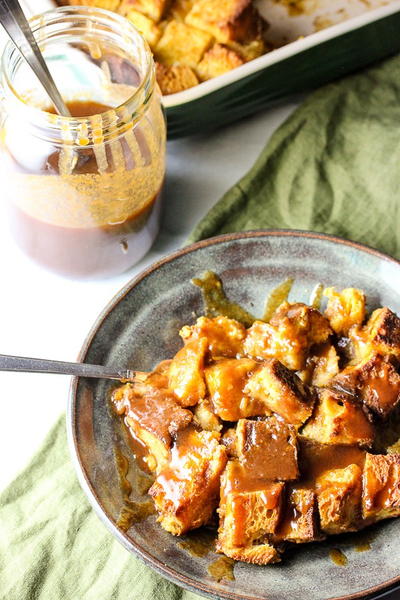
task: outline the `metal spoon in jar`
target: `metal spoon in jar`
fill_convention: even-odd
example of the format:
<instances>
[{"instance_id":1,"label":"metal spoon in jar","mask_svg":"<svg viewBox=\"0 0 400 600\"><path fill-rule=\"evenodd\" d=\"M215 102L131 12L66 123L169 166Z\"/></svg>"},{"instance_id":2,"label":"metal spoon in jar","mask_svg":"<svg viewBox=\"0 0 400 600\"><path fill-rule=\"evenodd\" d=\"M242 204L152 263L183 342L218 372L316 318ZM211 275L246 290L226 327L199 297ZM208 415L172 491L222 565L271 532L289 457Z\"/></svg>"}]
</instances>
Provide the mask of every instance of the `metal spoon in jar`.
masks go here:
<instances>
[{"instance_id":1,"label":"metal spoon in jar","mask_svg":"<svg viewBox=\"0 0 400 600\"><path fill-rule=\"evenodd\" d=\"M116 380L136 380L141 378L142 373L128 369L120 369L112 367L82 363L78 363L58 361L35 358L22 357L6 355L0 355L0 371L28 372L58 374L94 378L100 378Z\"/></svg>"},{"instance_id":2,"label":"metal spoon in jar","mask_svg":"<svg viewBox=\"0 0 400 600\"><path fill-rule=\"evenodd\" d=\"M70 117L70 112L66 106L49 70L35 39L29 24L23 12L18 0L0 0L0 23L19 51L34 72L53 103L59 115Z\"/></svg>"}]
</instances>

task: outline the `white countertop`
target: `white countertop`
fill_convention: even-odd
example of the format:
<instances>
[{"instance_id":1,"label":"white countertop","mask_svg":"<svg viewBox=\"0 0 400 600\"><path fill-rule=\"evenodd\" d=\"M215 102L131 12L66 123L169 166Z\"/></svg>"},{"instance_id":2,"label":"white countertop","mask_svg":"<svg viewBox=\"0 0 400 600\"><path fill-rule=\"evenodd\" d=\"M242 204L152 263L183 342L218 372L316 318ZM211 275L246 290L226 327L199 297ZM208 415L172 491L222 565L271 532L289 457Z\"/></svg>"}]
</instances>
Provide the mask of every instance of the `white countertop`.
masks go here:
<instances>
[{"instance_id":1,"label":"white countertop","mask_svg":"<svg viewBox=\"0 0 400 600\"><path fill-rule=\"evenodd\" d=\"M0 202L0 276L1 286L0 309L0 353L67 360L75 360L85 336L99 313L116 292L146 266L182 245L192 229L218 199L251 167L270 136L297 105L292 101L209 135L169 142L164 216L160 235L149 254L135 267L121 276L106 280L88 283L64 279L46 271L33 263L19 251L10 237L3 207ZM56 375L0 373L0 388L2 392L2 418L0 422L0 489L6 486L26 464L58 417L65 411L68 395L69 377Z\"/></svg>"}]
</instances>

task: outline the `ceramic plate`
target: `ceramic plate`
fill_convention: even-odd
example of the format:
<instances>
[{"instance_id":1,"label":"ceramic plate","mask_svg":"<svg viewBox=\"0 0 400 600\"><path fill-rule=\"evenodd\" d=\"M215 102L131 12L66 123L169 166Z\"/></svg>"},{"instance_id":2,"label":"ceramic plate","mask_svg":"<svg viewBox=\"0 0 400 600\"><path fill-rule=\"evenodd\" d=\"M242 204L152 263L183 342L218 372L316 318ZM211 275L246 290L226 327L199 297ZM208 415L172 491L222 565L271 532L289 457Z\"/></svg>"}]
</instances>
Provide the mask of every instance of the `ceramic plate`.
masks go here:
<instances>
[{"instance_id":1,"label":"ceramic plate","mask_svg":"<svg viewBox=\"0 0 400 600\"><path fill-rule=\"evenodd\" d=\"M400 314L400 263L364 246L319 234L288 231L263 231L227 235L207 240L186 248L153 265L130 283L112 300L95 324L83 346L80 359L85 362L149 370L163 359L171 357L181 345L177 330L184 324L191 323L204 309L199 289L192 284L190 279L212 269L221 276L228 295L257 316L261 316L267 292L289 276L296 279L289 299L307 302L316 283L341 287L356 286L366 291L369 310L384 304ZM211 551L204 557L192 557L178 544L180 540L163 531L152 516L134 525L126 532L115 526L124 504L114 459L116 450L130 456L119 419L111 414L107 400L111 385L104 381L75 379L72 386L67 420L71 450L81 485L97 513L112 533L127 549L142 558L148 565L179 585L213 598L251 600L303 600L352 599L375 596L400 584L400 554L398 547L400 519L389 520L373 527L371 551L356 552L354 535L316 544L302 545L285 557L281 564L262 567L239 563L234 566L235 581L214 581L208 573L208 567L218 556ZM340 547L349 559L346 567L336 566L329 557L329 549ZM134 488L133 498L141 502L147 498L137 493L135 466L132 460L128 476Z\"/></svg>"}]
</instances>

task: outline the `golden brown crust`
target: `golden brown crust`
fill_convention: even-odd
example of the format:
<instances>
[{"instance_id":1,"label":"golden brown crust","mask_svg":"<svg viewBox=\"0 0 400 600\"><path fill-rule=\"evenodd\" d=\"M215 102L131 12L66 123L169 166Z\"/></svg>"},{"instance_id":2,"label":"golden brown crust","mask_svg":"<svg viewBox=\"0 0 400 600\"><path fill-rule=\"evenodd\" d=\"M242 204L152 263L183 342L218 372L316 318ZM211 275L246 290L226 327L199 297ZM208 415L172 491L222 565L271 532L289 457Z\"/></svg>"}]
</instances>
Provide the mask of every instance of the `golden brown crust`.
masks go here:
<instances>
[{"instance_id":1,"label":"golden brown crust","mask_svg":"<svg viewBox=\"0 0 400 600\"><path fill-rule=\"evenodd\" d=\"M317 310L301 303L291 304L285 301L278 309L271 319L270 323L256 321L248 331L244 346L244 350L247 355L257 358L276 358L288 368L294 370L304 369L310 348L315 344L320 344L327 341L332 332L328 322Z\"/></svg>"},{"instance_id":2,"label":"golden brown crust","mask_svg":"<svg viewBox=\"0 0 400 600\"><path fill-rule=\"evenodd\" d=\"M205 397L206 391L203 372L205 356L207 348L207 342L205 338L200 338L191 341L187 344L176 354L169 367L169 387L174 393L178 402L183 406L192 406L196 404Z\"/></svg>"},{"instance_id":3,"label":"golden brown crust","mask_svg":"<svg viewBox=\"0 0 400 600\"><path fill-rule=\"evenodd\" d=\"M321 530L327 534L337 534L358 529L360 523L361 509L362 473L361 469L357 464L352 464L345 468L332 470L325 473L317 479L316 484Z\"/></svg>"},{"instance_id":4,"label":"golden brown crust","mask_svg":"<svg viewBox=\"0 0 400 600\"><path fill-rule=\"evenodd\" d=\"M201 61L197 66L196 71L202 81L210 79L225 73L244 64L244 59L233 50L220 44L215 44L205 53Z\"/></svg>"},{"instance_id":5,"label":"golden brown crust","mask_svg":"<svg viewBox=\"0 0 400 600\"><path fill-rule=\"evenodd\" d=\"M198 79L195 73L190 67L183 65L176 65L171 67L167 67L156 62L156 78L161 91L164 95L176 93L192 87L198 84Z\"/></svg>"},{"instance_id":6,"label":"golden brown crust","mask_svg":"<svg viewBox=\"0 0 400 600\"><path fill-rule=\"evenodd\" d=\"M380 520L386 518L400 516L400 454L380 455L367 454L363 474L363 482L362 503L363 517L369 522Z\"/></svg>"},{"instance_id":7,"label":"golden brown crust","mask_svg":"<svg viewBox=\"0 0 400 600\"><path fill-rule=\"evenodd\" d=\"M372 444L374 437L374 428L360 405L351 400L348 395L343 394L330 390L324 389L319 392L319 397L312 417L301 431L302 435L308 438L324 444L335 444L369 446Z\"/></svg>"},{"instance_id":8,"label":"golden brown crust","mask_svg":"<svg viewBox=\"0 0 400 600\"><path fill-rule=\"evenodd\" d=\"M219 512L220 522L217 544L217 550L233 558L259 564L265 564L278 561L278 553L268 541L268 535L274 533L278 525L282 507L283 483L273 483L261 480L256 482L247 478L247 474L241 465L236 461L229 461L221 479L221 496Z\"/></svg>"},{"instance_id":9,"label":"golden brown crust","mask_svg":"<svg viewBox=\"0 0 400 600\"><path fill-rule=\"evenodd\" d=\"M280 555L275 547L268 543L258 544L248 547L231 547L222 549L217 543L217 551L222 552L232 559L258 565L274 564L281 561Z\"/></svg>"},{"instance_id":10,"label":"golden brown crust","mask_svg":"<svg viewBox=\"0 0 400 600\"><path fill-rule=\"evenodd\" d=\"M253 398L265 404L266 411L268 410L278 414L289 423L297 427L303 424L312 414L314 400L302 382L296 374L288 369L281 363L277 360L271 359L263 362L249 379L245 387L245 392Z\"/></svg>"},{"instance_id":11,"label":"golden brown crust","mask_svg":"<svg viewBox=\"0 0 400 600\"><path fill-rule=\"evenodd\" d=\"M320 540L322 537L318 525L318 514L316 500L316 496L313 490L298 488L288 486L285 497L285 507L280 525L273 539L277 541L286 541L294 543L305 543Z\"/></svg>"},{"instance_id":12,"label":"golden brown crust","mask_svg":"<svg viewBox=\"0 0 400 600\"><path fill-rule=\"evenodd\" d=\"M168 16L169 17L175 20L181 21L183 22L186 16L195 4L196 0L173 0Z\"/></svg>"},{"instance_id":13,"label":"golden brown crust","mask_svg":"<svg viewBox=\"0 0 400 600\"><path fill-rule=\"evenodd\" d=\"M171 0L122 0L119 10L120 13L126 15L132 10L142 13L155 22L158 23L166 13L171 2Z\"/></svg>"},{"instance_id":14,"label":"golden brown crust","mask_svg":"<svg viewBox=\"0 0 400 600\"><path fill-rule=\"evenodd\" d=\"M120 4L120 0L70 0L65 4L69 4L73 6L91 6L113 11L117 11ZM59 4L64 4L63 2Z\"/></svg>"},{"instance_id":15,"label":"golden brown crust","mask_svg":"<svg viewBox=\"0 0 400 600\"><path fill-rule=\"evenodd\" d=\"M198 0L185 18L185 22L192 26L210 33L219 43L226 43L230 41L244 42L261 36L263 27L263 23L258 13L252 5L251 0Z\"/></svg>"},{"instance_id":16,"label":"golden brown crust","mask_svg":"<svg viewBox=\"0 0 400 600\"><path fill-rule=\"evenodd\" d=\"M150 18L143 14L135 10L130 10L126 15L126 17L140 32L148 43L152 50L156 45L161 36L161 29Z\"/></svg>"},{"instance_id":17,"label":"golden brown crust","mask_svg":"<svg viewBox=\"0 0 400 600\"><path fill-rule=\"evenodd\" d=\"M195 325L191 326L186 326L181 329L180 334L185 343L196 337L205 337L207 340L208 348L211 358L225 357L229 357L233 358L243 353L243 344L246 337L246 330L244 326L237 321L224 316L220 316L213 318L203 317L197 319Z\"/></svg>"},{"instance_id":18,"label":"golden brown crust","mask_svg":"<svg viewBox=\"0 0 400 600\"><path fill-rule=\"evenodd\" d=\"M347 367L332 380L332 385L336 386L360 398L367 407L385 419L396 407L400 401L400 376L397 371L398 365L397 359L392 355L381 356L375 353L368 356L355 365L351 365Z\"/></svg>"},{"instance_id":19,"label":"golden brown crust","mask_svg":"<svg viewBox=\"0 0 400 600\"><path fill-rule=\"evenodd\" d=\"M333 330L339 335L347 335L351 327L356 326L361 326L365 318L365 295L361 290L354 288L347 288L338 293L333 287L324 289L324 294L328 299L327 307L324 314L328 319Z\"/></svg>"},{"instance_id":20,"label":"golden brown crust","mask_svg":"<svg viewBox=\"0 0 400 600\"><path fill-rule=\"evenodd\" d=\"M166 66L171 67L177 65L185 65L195 69L212 42L212 36L206 32L194 28L184 23L177 21L169 21L166 26L161 37L156 46L154 51L156 60Z\"/></svg>"},{"instance_id":21,"label":"golden brown crust","mask_svg":"<svg viewBox=\"0 0 400 600\"><path fill-rule=\"evenodd\" d=\"M372 314L365 328L365 331L369 341L373 345L377 352L384 354L393 354L400 358L400 318L388 308L386 307L375 310Z\"/></svg>"}]
</instances>

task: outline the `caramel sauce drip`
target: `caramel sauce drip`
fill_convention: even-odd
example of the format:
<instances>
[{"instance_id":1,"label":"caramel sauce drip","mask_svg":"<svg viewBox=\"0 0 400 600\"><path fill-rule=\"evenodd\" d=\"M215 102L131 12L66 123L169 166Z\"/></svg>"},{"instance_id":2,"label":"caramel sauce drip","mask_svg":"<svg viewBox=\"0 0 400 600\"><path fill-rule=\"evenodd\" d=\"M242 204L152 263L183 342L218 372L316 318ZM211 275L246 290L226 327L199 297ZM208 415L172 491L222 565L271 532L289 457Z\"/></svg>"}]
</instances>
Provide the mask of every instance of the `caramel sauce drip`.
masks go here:
<instances>
[{"instance_id":1,"label":"caramel sauce drip","mask_svg":"<svg viewBox=\"0 0 400 600\"><path fill-rule=\"evenodd\" d=\"M162 488L166 499L175 507L179 506L181 495L182 481L190 479L196 470L197 463L202 460L202 455L205 450L204 446L196 431L192 426L179 431L176 437L176 441L171 450L171 458L168 466L162 470L157 479L158 483Z\"/></svg>"},{"instance_id":2,"label":"caramel sauce drip","mask_svg":"<svg viewBox=\"0 0 400 600\"><path fill-rule=\"evenodd\" d=\"M371 545L370 541L361 541L361 542L355 545L355 547L354 547L356 552L364 552L370 550L372 546Z\"/></svg>"},{"instance_id":3,"label":"caramel sauce drip","mask_svg":"<svg viewBox=\"0 0 400 600\"><path fill-rule=\"evenodd\" d=\"M194 278L191 282L201 288L205 307L205 315L209 317L215 317L221 315L238 321L249 328L256 319L239 305L229 300L225 293L221 279L213 271L208 271L203 274L202 278Z\"/></svg>"},{"instance_id":4,"label":"caramel sauce drip","mask_svg":"<svg viewBox=\"0 0 400 600\"><path fill-rule=\"evenodd\" d=\"M331 550L330 549L329 555L332 561L333 562L338 566L344 567L348 564L348 560L346 556L340 549L335 548Z\"/></svg>"},{"instance_id":5,"label":"caramel sauce drip","mask_svg":"<svg viewBox=\"0 0 400 600\"><path fill-rule=\"evenodd\" d=\"M265 305L264 314L262 320L268 322L269 322L271 318L279 306L287 299L292 287L294 281L292 278L288 278L283 282L271 291L266 301Z\"/></svg>"},{"instance_id":6,"label":"caramel sauce drip","mask_svg":"<svg viewBox=\"0 0 400 600\"><path fill-rule=\"evenodd\" d=\"M234 573L234 569L235 561L227 556L221 556L210 564L207 570L209 574L214 580L218 582L224 579L231 581L235 581Z\"/></svg>"},{"instance_id":7,"label":"caramel sauce drip","mask_svg":"<svg viewBox=\"0 0 400 600\"><path fill-rule=\"evenodd\" d=\"M132 525L138 522L145 520L149 516L156 512L153 502L151 500L147 500L147 501L139 503L140 502L131 501L122 508L119 516L116 522L116 526L124 531L128 531Z\"/></svg>"},{"instance_id":8,"label":"caramel sauce drip","mask_svg":"<svg viewBox=\"0 0 400 600\"><path fill-rule=\"evenodd\" d=\"M119 483L123 498L123 505L117 519L116 524L121 530L126 531L135 523L140 522L156 512L153 502L149 500L142 502L137 502L130 499L129 497L132 491L132 486L127 477L129 469L129 462L119 449L115 449L114 452Z\"/></svg>"},{"instance_id":9,"label":"caramel sauce drip","mask_svg":"<svg viewBox=\"0 0 400 600\"><path fill-rule=\"evenodd\" d=\"M191 556L198 557L205 557L210 552L215 551L215 540L216 532L208 529L201 529L191 534L187 535L185 540L179 542L178 546L189 553Z\"/></svg>"},{"instance_id":10,"label":"caramel sauce drip","mask_svg":"<svg viewBox=\"0 0 400 600\"><path fill-rule=\"evenodd\" d=\"M128 429L129 433L127 437L127 442L129 447L133 454L135 459L138 466L142 471L146 473L150 473L147 461L149 454L147 447L136 435L132 427L129 426L125 418L125 423ZM151 483L147 486L150 487Z\"/></svg>"},{"instance_id":11,"label":"caramel sauce drip","mask_svg":"<svg viewBox=\"0 0 400 600\"><path fill-rule=\"evenodd\" d=\"M276 483L257 477L257 473L248 471L242 464L237 461L231 466L232 472L232 476L229 480L229 484L225 488L224 493L227 494L232 491L243 492L260 491L262 492L263 500L267 509L275 509L278 503L282 487L282 483Z\"/></svg>"}]
</instances>

